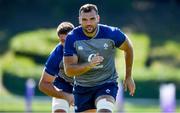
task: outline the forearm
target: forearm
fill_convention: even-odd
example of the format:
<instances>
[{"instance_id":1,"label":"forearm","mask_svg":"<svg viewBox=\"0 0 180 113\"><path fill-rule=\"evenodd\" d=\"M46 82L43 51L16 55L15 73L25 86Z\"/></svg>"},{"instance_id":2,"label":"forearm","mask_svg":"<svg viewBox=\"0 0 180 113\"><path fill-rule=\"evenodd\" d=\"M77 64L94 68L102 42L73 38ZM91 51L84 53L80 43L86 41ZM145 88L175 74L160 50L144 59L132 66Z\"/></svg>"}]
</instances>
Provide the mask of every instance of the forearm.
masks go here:
<instances>
[{"instance_id":1,"label":"forearm","mask_svg":"<svg viewBox=\"0 0 180 113\"><path fill-rule=\"evenodd\" d=\"M125 76L126 78L131 77L132 70L133 62L133 56L134 58L133 52L133 48L132 47L126 51L125 52L125 59L126 67L126 71L125 69L126 75Z\"/></svg>"},{"instance_id":2,"label":"forearm","mask_svg":"<svg viewBox=\"0 0 180 113\"><path fill-rule=\"evenodd\" d=\"M49 96L59 98L65 98L65 97L63 93L65 92L59 91L54 87L52 83L47 82L43 82L45 83L41 83L39 86L39 89L44 93Z\"/></svg>"},{"instance_id":3,"label":"forearm","mask_svg":"<svg viewBox=\"0 0 180 113\"><path fill-rule=\"evenodd\" d=\"M82 64L71 64L67 66L66 65L65 71L67 75L71 77L76 76L78 76L89 71L92 67L89 63L86 63Z\"/></svg>"},{"instance_id":4,"label":"forearm","mask_svg":"<svg viewBox=\"0 0 180 113\"><path fill-rule=\"evenodd\" d=\"M76 55L67 57L64 57L64 66L66 75L70 77L82 75L82 74L87 72L96 66L102 63L104 59L103 57L98 54L100 53L96 53L94 57L93 56L90 62L80 63L78 61L78 57Z\"/></svg>"}]
</instances>

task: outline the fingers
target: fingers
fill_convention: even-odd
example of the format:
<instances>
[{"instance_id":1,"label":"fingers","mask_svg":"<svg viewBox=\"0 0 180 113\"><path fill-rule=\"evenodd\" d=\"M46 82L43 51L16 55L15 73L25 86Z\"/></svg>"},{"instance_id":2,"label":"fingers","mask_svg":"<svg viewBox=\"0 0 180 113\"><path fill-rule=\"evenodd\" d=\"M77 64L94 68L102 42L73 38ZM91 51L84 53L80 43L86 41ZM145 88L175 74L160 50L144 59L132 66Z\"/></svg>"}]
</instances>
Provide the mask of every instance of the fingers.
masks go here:
<instances>
[{"instance_id":1,"label":"fingers","mask_svg":"<svg viewBox=\"0 0 180 113\"><path fill-rule=\"evenodd\" d=\"M129 94L132 96L134 96L135 90L135 84L133 80L124 80L123 87L124 85L124 91L127 91L127 87L129 90Z\"/></svg>"},{"instance_id":2,"label":"fingers","mask_svg":"<svg viewBox=\"0 0 180 113\"><path fill-rule=\"evenodd\" d=\"M136 84L133 83L129 84L128 88L130 92L130 95L133 96L134 96L135 90L135 85Z\"/></svg>"},{"instance_id":3,"label":"fingers","mask_svg":"<svg viewBox=\"0 0 180 113\"><path fill-rule=\"evenodd\" d=\"M100 64L102 61L103 63L104 58L103 57L98 54L100 53L97 53L96 56L95 56L92 58L90 64L91 62L91 66L96 66Z\"/></svg>"},{"instance_id":4,"label":"fingers","mask_svg":"<svg viewBox=\"0 0 180 113\"><path fill-rule=\"evenodd\" d=\"M100 53L97 53L95 57L94 57L91 59L97 62L101 63L104 59L103 57L98 54Z\"/></svg>"},{"instance_id":5,"label":"fingers","mask_svg":"<svg viewBox=\"0 0 180 113\"><path fill-rule=\"evenodd\" d=\"M134 96L135 91L134 88L130 90L130 95L133 96Z\"/></svg>"}]
</instances>

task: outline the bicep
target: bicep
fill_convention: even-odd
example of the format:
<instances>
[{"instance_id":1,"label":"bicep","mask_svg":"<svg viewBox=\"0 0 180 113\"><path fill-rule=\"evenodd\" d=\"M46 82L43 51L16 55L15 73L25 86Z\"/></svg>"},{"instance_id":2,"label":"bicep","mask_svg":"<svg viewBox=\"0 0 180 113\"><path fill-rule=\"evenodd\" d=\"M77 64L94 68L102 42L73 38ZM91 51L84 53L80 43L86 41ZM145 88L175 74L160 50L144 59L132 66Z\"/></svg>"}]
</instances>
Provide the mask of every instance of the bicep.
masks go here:
<instances>
[{"instance_id":1,"label":"bicep","mask_svg":"<svg viewBox=\"0 0 180 113\"><path fill-rule=\"evenodd\" d=\"M64 59L64 65L66 66L74 64L77 64L78 60L78 59L77 55L72 55L74 56L64 56L63 61Z\"/></svg>"},{"instance_id":2,"label":"bicep","mask_svg":"<svg viewBox=\"0 0 180 113\"><path fill-rule=\"evenodd\" d=\"M46 82L51 83L54 81L55 78L56 77L49 74L45 71L43 71L42 75L41 82L45 82L48 83Z\"/></svg>"},{"instance_id":3,"label":"bicep","mask_svg":"<svg viewBox=\"0 0 180 113\"><path fill-rule=\"evenodd\" d=\"M75 55L71 56L65 56L63 57L64 63L64 70L67 76L69 75L73 75L75 70L76 70L77 66L76 68L76 64L78 63L78 57Z\"/></svg>"},{"instance_id":4,"label":"bicep","mask_svg":"<svg viewBox=\"0 0 180 113\"><path fill-rule=\"evenodd\" d=\"M127 36L125 40L119 48L120 49L126 51L130 49L132 49L132 44L129 38Z\"/></svg>"}]
</instances>

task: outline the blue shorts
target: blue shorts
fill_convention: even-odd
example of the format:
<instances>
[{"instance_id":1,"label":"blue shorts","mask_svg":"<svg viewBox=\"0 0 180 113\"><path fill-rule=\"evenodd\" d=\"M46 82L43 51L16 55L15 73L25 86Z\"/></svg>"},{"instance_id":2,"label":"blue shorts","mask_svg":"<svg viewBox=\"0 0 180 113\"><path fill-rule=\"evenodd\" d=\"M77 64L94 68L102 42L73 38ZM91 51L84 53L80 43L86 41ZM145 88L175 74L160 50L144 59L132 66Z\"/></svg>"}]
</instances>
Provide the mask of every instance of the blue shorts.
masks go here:
<instances>
[{"instance_id":1,"label":"blue shorts","mask_svg":"<svg viewBox=\"0 0 180 113\"><path fill-rule=\"evenodd\" d=\"M53 85L57 87L59 89L63 89L61 90L68 93L72 93L73 87L72 83L66 81L62 78L58 76L59 77L56 77L53 83Z\"/></svg>"},{"instance_id":2,"label":"blue shorts","mask_svg":"<svg viewBox=\"0 0 180 113\"><path fill-rule=\"evenodd\" d=\"M113 97L115 98L113 99L116 99L117 91L118 91L118 87L116 82L112 82L110 83L106 83L98 86L92 87L86 87L78 86L74 86L74 90L73 92L75 100L75 112L82 112L89 109L96 109L95 102L96 98L102 95L109 95Z\"/></svg>"}]
</instances>

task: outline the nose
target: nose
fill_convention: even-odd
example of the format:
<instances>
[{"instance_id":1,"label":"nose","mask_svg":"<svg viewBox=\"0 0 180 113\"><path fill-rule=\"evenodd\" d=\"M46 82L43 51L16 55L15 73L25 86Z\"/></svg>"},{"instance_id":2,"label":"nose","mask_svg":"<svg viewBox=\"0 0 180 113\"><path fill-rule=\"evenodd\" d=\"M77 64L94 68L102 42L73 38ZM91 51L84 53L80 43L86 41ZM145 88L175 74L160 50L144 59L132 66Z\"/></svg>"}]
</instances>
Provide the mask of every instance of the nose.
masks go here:
<instances>
[{"instance_id":1,"label":"nose","mask_svg":"<svg viewBox=\"0 0 180 113\"><path fill-rule=\"evenodd\" d=\"M63 39L67 38L66 37L65 35L62 35L58 38Z\"/></svg>"},{"instance_id":2,"label":"nose","mask_svg":"<svg viewBox=\"0 0 180 113\"><path fill-rule=\"evenodd\" d=\"M64 35L61 39L65 40L65 36Z\"/></svg>"},{"instance_id":3,"label":"nose","mask_svg":"<svg viewBox=\"0 0 180 113\"><path fill-rule=\"evenodd\" d=\"M87 20L86 24L89 25L91 25L91 21L89 20Z\"/></svg>"}]
</instances>

